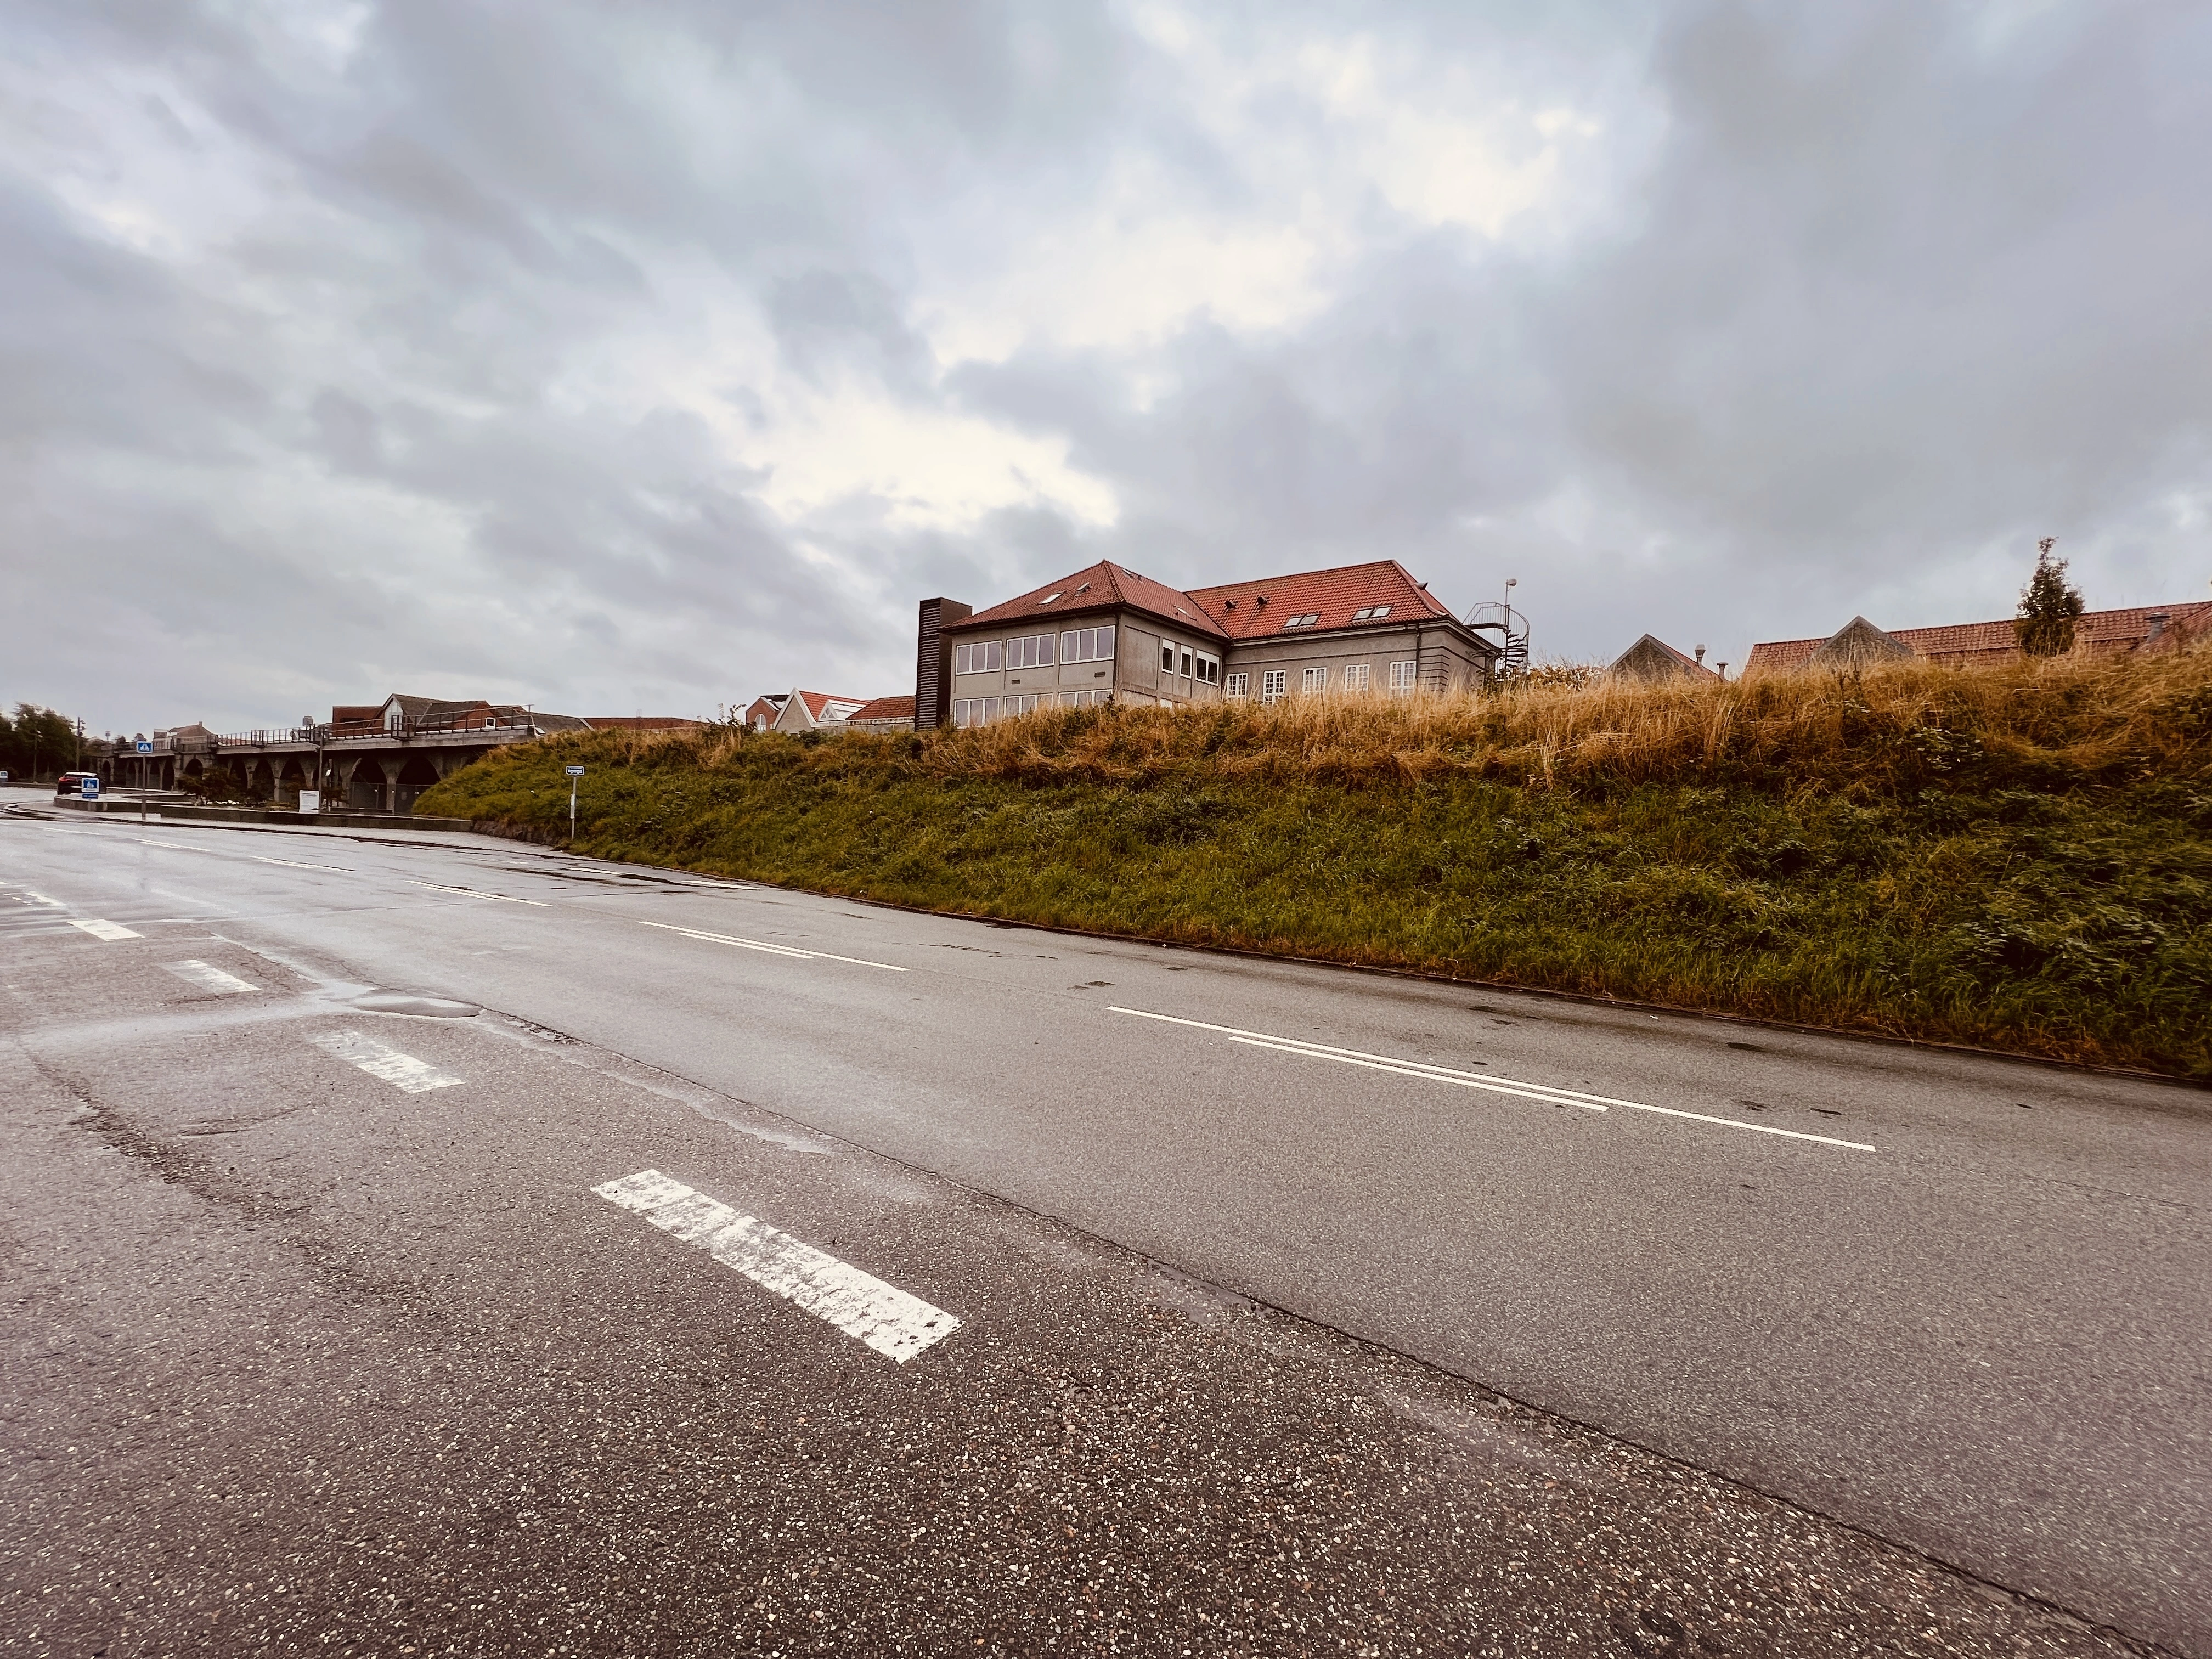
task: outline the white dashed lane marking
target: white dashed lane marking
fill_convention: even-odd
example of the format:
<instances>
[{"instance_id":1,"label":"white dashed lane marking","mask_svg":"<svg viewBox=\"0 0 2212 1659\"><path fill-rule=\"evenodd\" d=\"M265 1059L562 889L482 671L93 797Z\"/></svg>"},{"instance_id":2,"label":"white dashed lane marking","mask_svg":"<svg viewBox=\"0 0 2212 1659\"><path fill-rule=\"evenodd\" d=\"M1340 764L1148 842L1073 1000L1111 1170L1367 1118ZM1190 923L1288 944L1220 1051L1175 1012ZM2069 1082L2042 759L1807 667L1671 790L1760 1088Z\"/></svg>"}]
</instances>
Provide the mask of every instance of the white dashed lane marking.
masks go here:
<instances>
[{"instance_id":1,"label":"white dashed lane marking","mask_svg":"<svg viewBox=\"0 0 2212 1659\"><path fill-rule=\"evenodd\" d=\"M489 901L528 905L537 908L553 908L550 903L502 895L477 891L463 887L438 884L411 879L409 884L430 890Z\"/></svg>"},{"instance_id":2,"label":"white dashed lane marking","mask_svg":"<svg viewBox=\"0 0 2212 1659\"><path fill-rule=\"evenodd\" d=\"M143 938L141 934L118 924L103 920L70 918L70 925L105 941Z\"/></svg>"},{"instance_id":3,"label":"white dashed lane marking","mask_svg":"<svg viewBox=\"0 0 2212 1659\"><path fill-rule=\"evenodd\" d=\"M676 925L642 921L640 925L678 933L688 938L802 960L829 960L904 973L911 969L896 965L708 932Z\"/></svg>"},{"instance_id":4,"label":"white dashed lane marking","mask_svg":"<svg viewBox=\"0 0 2212 1659\"><path fill-rule=\"evenodd\" d=\"M815 1315L902 1364L960 1327L961 1319L736 1210L650 1169L592 1188L596 1193L712 1256L759 1285Z\"/></svg>"},{"instance_id":5,"label":"white dashed lane marking","mask_svg":"<svg viewBox=\"0 0 2212 1659\"><path fill-rule=\"evenodd\" d=\"M1835 1138L1498 1077L1486 1077L1418 1061L1405 1060L1115 1006L1109 1012L1218 1033L1239 1043L1337 1063L1389 1072L1559 1105L1601 1111L1613 1107L1752 1133L1856 1151L1875 1152L1875 1146Z\"/></svg>"},{"instance_id":6,"label":"white dashed lane marking","mask_svg":"<svg viewBox=\"0 0 2212 1659\"><path fill-rule=\"evenodd\" d=\"M255 993L261 988L198 959L161 964L171 973L206 991L221 994Z\"/></svg>"},{"instance_id":7,"label":"white dashed lane marking","mask_svg":"<svg viewBox=\"0 0 2212 1659\"><path fill-rule=\"evenodd\" d=\"M459 1085L464 1079L357 1033L347 1032L315 1036L307 1040L328 1053L411 1094Z\"/></svg>"}]
</instances>

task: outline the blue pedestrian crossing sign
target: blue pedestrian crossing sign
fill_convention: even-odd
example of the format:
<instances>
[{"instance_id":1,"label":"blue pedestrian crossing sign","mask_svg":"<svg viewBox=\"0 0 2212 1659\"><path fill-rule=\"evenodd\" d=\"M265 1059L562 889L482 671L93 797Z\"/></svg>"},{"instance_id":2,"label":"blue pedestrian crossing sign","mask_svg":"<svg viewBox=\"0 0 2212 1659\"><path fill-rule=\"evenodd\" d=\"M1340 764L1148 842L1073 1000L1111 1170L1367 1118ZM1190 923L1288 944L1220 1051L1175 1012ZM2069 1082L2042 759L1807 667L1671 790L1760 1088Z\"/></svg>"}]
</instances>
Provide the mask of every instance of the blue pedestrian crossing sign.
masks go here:
<instances>
[{"instance_id":1,"label":"blue pedestrian crossing sign","mask_svg":"<svg viewBox=\"0 0 2212 1659\"><path fill-rule=\"evenodd\" d=\"M142 738L137 740L135 746L137 753L140 755L149 755L153 750L153 744L149 740Z\"/></svg>"},{"instance_id":2,"label":"blue pedestrian crossing sign","mask_svg":"<svg viewBox=\"0 0 2212 1659\"><path fill-rule=\"evenodd\" d=\"M80 787L82 797L88 799L96 798L100 793L100 780L95 775L88 775L80 780Z\"/></svg>"}]
</instances>

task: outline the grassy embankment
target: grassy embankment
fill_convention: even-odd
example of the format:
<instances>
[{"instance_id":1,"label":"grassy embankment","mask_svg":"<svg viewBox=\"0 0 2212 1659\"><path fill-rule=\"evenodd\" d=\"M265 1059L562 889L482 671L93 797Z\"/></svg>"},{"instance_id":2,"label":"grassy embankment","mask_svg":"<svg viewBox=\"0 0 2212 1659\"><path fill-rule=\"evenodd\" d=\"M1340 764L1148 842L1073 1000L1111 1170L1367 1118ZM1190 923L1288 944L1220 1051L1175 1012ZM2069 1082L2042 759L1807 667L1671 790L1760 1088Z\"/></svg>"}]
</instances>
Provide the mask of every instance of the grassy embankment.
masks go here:
<instances>
[{"instance_id":1,"label":"grassy embankment","mask_svg":"<svg viewBox=\"0 0 2212 1659\"><path fill-rule=\"evenodd\" d=\"M915 737L584 734L502 750L427 793L417 807L554 842L567 836L566 763L586 763L580 851L848 895L1154 938L1381 964L2212 1077L2212 652L2185 656L2051 662L1966 672L1909 665L1848 678L1808 675L1676 688L1534 688L1485 699L1296 702L1185 715L1137 709L1051 713L981 730Z\"/></svg>"}]
</instances>

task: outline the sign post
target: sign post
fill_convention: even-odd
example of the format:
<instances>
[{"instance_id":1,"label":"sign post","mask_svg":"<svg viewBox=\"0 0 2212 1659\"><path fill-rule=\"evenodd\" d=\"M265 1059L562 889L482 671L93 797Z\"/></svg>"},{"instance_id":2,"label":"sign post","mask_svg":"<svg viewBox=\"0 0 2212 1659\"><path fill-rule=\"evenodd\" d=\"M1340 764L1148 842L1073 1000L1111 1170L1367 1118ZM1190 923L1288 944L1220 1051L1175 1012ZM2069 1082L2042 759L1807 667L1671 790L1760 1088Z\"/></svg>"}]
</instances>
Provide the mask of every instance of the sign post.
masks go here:
<instances>
[{"instance_id":1,"label":"sign post","mask_svg":"<svg viewBox=\"0 0 2212 1659\"><path fill-rule=\"evenodd\" d=\"M146 819L146 798L149 763L145 757L151 756L153 745L149 740L141 738L135 741L136 754L140 757L139 768L141 777L140 794L142 826Z\"/></svg>"},{"instance_id":2,"label":"sign post","mask_svg":"<svg viewBox=\"0 0 2212 1659\"><path fill-rule=\"evenodd\" d=\"M585 766L571 764L566 767L566 775L570 781L571 791L571 843L575 839L577 824L577 782L586 773Z\"/></svg>"}]
</instances>

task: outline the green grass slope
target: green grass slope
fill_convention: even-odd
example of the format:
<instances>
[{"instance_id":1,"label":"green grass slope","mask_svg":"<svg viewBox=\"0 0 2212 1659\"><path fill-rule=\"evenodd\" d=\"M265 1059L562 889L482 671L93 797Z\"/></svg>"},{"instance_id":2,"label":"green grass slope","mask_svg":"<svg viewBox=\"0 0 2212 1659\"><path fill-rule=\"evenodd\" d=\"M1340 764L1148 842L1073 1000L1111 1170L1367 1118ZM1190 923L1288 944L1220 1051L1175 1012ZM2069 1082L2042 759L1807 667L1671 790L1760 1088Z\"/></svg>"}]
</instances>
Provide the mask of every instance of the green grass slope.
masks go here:
<instances>
[{"instance_id":1,"label":"green grass slope","mask_svg":"<svg viewBox=\"0 0 2212 1659\"><path fill-rule=\"evenodd\" d=\"M1359 962L2212 1078L2212 656L2065 664L1966 673L1911 666L1851 680L1810 678L1649 690L1605 685L1460 701L1297 705L1190 716L1129 709L1049 714L981 731L896 738L590 733L504 749L426 793L416 808L553 842L567 840L566 763L586 764L578 851L830 892L1149 938Z\"/></svg>"}]
</instances>

